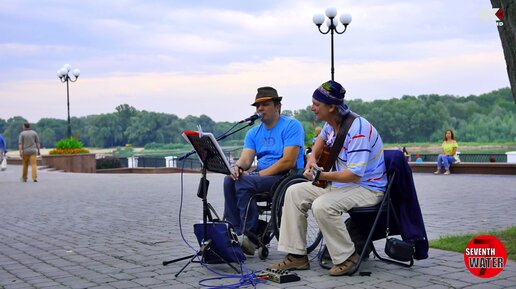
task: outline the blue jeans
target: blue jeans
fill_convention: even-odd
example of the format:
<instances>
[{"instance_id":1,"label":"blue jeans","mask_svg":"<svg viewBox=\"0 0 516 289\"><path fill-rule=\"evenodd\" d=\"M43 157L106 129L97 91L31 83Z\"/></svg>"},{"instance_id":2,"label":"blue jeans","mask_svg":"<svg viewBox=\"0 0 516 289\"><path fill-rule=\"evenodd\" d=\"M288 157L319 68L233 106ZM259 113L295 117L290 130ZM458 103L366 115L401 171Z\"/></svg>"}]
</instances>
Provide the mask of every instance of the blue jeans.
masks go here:
<instances>
[{"instance_id":1,"label":"blue jeans","mask_svg":"<svg viewBox=\"0 0 516 289\"><path fill-rule=\"evenodd\" d=\"M439 154L437 161L437 169L441 169L444 163L444 166L445 170L449 170L450 164L454 163L456 161L454 157L452 156L447 155Z\"/></svg>"},{"instance_id":2,"label":"blue jeans","mask_svg":"<svg viewBox=\"0 0 516 289\"><path fill-rule=\"evenodd\" d=\"M230 176L226 176L224 180L224 195L225 199L224 210L224 219L232 224L237 234L243 234L245 230L256 234L258 229L258 218L259 216L256 202L251 202L247 215L247 221L244 227L244 221L246 217L247 205L250 199L254 194L266 192L270 191L274 184L281 179L281 175L273 176L245 175L241 175L237 181L234 181Z\"/></svg>"}]
</instances>

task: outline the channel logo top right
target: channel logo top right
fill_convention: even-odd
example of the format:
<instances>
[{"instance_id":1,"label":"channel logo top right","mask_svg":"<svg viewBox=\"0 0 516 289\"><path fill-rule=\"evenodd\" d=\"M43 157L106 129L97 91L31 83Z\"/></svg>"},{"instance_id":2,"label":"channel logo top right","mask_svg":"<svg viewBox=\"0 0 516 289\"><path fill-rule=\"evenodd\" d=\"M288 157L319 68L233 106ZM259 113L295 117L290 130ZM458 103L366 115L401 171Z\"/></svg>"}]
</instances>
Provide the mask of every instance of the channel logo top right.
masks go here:
<instances>
[{"instance_id":1,"label":"channel logo top right","mask_svg":"<svg viewBox=\"0 0 516 289\"><path fill-rule=\"evenodd\" d=\"M505 11L501 8L492 8L490 9L484 9L480 10L478 16L484 20L489 21L496 21L496 25L500 27L505 25L504 24L503 20L505 15Z\"/></svg>"},{"instance_id":2,"label":"channel logo top right","mask_svg":"<svg viewBox=\"0 0 516 289\"><path fill-rule=\"evenodd\" d=\"M500 8L494 8L492 9L496 18L497 27L498 26L502 26L504 25L503 21L504 15L504 11Z\"/></svg>"}]
</instances>

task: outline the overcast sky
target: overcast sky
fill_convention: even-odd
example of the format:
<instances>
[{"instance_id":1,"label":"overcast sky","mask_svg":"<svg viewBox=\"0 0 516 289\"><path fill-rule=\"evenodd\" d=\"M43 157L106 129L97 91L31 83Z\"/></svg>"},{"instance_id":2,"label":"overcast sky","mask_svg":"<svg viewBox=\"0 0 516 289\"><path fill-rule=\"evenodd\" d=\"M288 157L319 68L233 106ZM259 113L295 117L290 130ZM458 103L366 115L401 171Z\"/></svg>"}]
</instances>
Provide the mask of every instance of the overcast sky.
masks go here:
<instances>
[{"instance_id":1,"label":"overcast sky","mask_svg":"<svg viewBox=\"0 0 516 289\"><path fill-rule=\"evenodd\" d=\"M118 1L6 0L0 3L0 118L23 116L33 123L44 117L66 119L66 86L56 77L56 71L66 63L82 71L78 81L70 84L70 109L72 117L114 112L116 106L126 103L140 110L170 113L181 116L206 114L216 121L237 121L253 113L252 102L259 86L273 86L284 96L283 109L299 110L310 104L313 89L330 78L330 36L320 34L311 19L314 13L323 13L327 7L337 7L338 13L349 12L354 19L346 32L335 37L335 77L347 90L346 99L371 100L432 93L459 95L481 94L509 85L504 57L489 0L421 0L277 1L218 1L212 0L180 1L122 0Z\"/></svg>"}]
</instances>

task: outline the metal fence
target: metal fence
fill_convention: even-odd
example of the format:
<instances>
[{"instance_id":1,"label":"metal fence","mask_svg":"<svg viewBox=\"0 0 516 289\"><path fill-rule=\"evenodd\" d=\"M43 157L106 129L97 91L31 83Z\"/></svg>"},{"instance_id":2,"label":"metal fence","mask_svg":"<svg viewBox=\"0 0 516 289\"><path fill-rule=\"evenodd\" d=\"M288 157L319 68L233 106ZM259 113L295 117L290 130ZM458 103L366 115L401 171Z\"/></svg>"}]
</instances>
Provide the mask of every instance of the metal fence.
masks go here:
<instances>
[{"instance_id":1,"label":"metal fence","mask_svg":"<svg viewBox=\"0 0 516 289\"><path fill-rule=\"evenodd\" d=\"M507 162L507 154L503 153L483 154L477 153L468 154L459 154L460 161L463 162ZM418 154L423 160L425 162L430 162L437 161L438 154ZM411 161L416 161L416 155L411 155Z\"/></svg>"},{"instance_id":2,"label":"metal fence","mask_svg":"<svg viewBox=\"0 0 516 289\"><path fill-rule=\"evenodd\" d=\"M148 157L140 156L136 159L138 159L138 167L166 167L166 162L164 157Z\"/></svg>"},{"instance_id":3,"label":"metal fence","mask_svg":"<svg viewBox=\"0 0 516 289\"><path fill-rule=\"evenodd\" d=\"M118 158L118 160L119 160L122 167L128 167L128 159L126 158Z\"/></svg>"},{"instance_id":4,"label":"metal fence","mask_svg":"<svg viewBox=\"0 0 516 289\"><path fill-rule=\"evenodd\" d=\"M179 160L175 162L175 167L181 168L183 165L183 161L184 163L184 168L187 169L200 170L201 168L201 164L198 158L194 156L183 160Z\"/></svg>"},{"instance_id":5,"label":"metal fence","mask_svg":"<svg viewBox=\"0 0 516 289\"><path fill-rule=\"evenodd\" d=\"M128 158L117 158L120 160L122 167L129 167L129 163L133 163L135 167L174 167L181 168L183 165L185 169L201 170L201 164L199 160L196 155L193 155L183 160L178 160L178 157L154 157L140 156L136 157L136 163L128 161ZM231 153L224 152L231 164L232 158Z\"/></svg>"},{"instance_id":6,"label":"metal fence","mask_svg":"<svg viewBox=\"0 0 516 289\"><path fill-rule=\"evenodd\" d=\"M181 168L184 162L184 168L189 169L197 170L201 169L201 164L197 157L194 155L184 160L178 160L177 157L165 159L165 157L153 157L137 156L137 167L176 167ZM507 156L505 153L483 154L459 154L460 162L507 162ZM419 154L423 161L424 162L436 162L438 154ZM128 167L129 163L128 158L118 158L123 168L124 167ZM411 161L416 161L416 155L411 155ZM226 153L226 157L231 160L231 154Z\"/></svg>"}]
</instances>

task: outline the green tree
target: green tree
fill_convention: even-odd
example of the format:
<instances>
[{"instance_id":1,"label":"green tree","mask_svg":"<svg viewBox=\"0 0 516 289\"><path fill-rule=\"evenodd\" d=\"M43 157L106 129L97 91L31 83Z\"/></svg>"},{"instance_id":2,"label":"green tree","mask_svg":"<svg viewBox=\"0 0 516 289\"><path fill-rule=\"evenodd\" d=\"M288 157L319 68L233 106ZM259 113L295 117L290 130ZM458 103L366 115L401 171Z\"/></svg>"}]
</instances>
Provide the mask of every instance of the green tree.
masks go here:
<instances>
[{"instance_id":1,"label":"green tree","mask_svg":"<svg viewBox=\"0 0 516 289\"><path fill-rule=\"evenodd\" d=\"M17 149L18 145L18 137L20 133L23 129L23 125L26 121L27 120L20 116L16 116L12 118L11 118L6 121L6 124L4 132L4 138L9 149Z\"/></svg>"},{"instance_id":2,"label":"green tree","mask_svg":"<svg viewBox=\"0 0 516 289\"><path fill-rule=\"evenodd\" d=\"M114 147L119 144L123 137L123 132L120 124L116 115L114 114L101 114L87 117L88 129L85 133L88 138L88 142L90 146L101 147Z\"/></svg>"},{"instance_id":3,"label":"green tree","mask_svg":"<svg viewBox=\"0 0 516 289\"><path fill-rule=\"evenodd\" d=\"M368 119L378 130L383 138L384 142L393 143L420 142L440 142L445 129L453 129L459 141L481 141L485 142L508 141L516 141L516 110L509 88L504 88L477 96L471 95L465 97L433 94L415 96L405 95L400 99L378 100L366 102L359 99L345 100L353 111ZM211 132L217 137L235 126L236 122L215 122L208 115L194 116L190 115L182 119L173 114L139 111L125 103L116 107L116 111L112 113L71 118L74 136L86 146L108 147L123 146L129 142L140 147L152 142L159 144L185 144L181 133L186 130L197 130L197 126L201 125L204 131ZM53 139L58 140L65 137L67 124L66 120L43 118L32 126L40 135L43 145L50 146ZM305 130L305 142L311 144L311 136L315 127L324 125L316 121L310 106L291 112L285 109L284 113L291 114L301 122ZM17 147L17 138L25 119L18 116L5 121L0 118L0 131L4 131L4 136L11 149ZM224 144L240 146L248 129L243 129L224 140Z\"/></svg>"},{"instance_id":4,"label":"green tree","mask_svg":"<svg viewBox=\"0 0 516 289\"><path fill-rule=\"evenodd\" d=\"M133 107L127 104L123 104L116 107L116 115L118 119L119 124L118 124L115 138L115 144L119 146L125 145L128 141L125 132L131 123L131 118L137 115L138 111Z\"/></svg>"},{"instance_id":5,"label":"green tree","mask_svg":"<svg viewBox=\"0 0 516 289\"><path fill-rule=\"evenodd\" d=\"M0 132L4 132L4 131L6 127L7 122L3 119L0 118Z\"/></svg>"},{"instance_id":6,"label":"green tree","mask_svg":"<svg viewBox=\"0 0 516 289\"><path fill-rule=\"evenodd\" d=\"M45 128L44 128L40 135L40 142L41 147L49 148L54 147L55 144L57 140L56 135L56 133L51 128L47 127Z\"/></svg>"}]
</instances>

